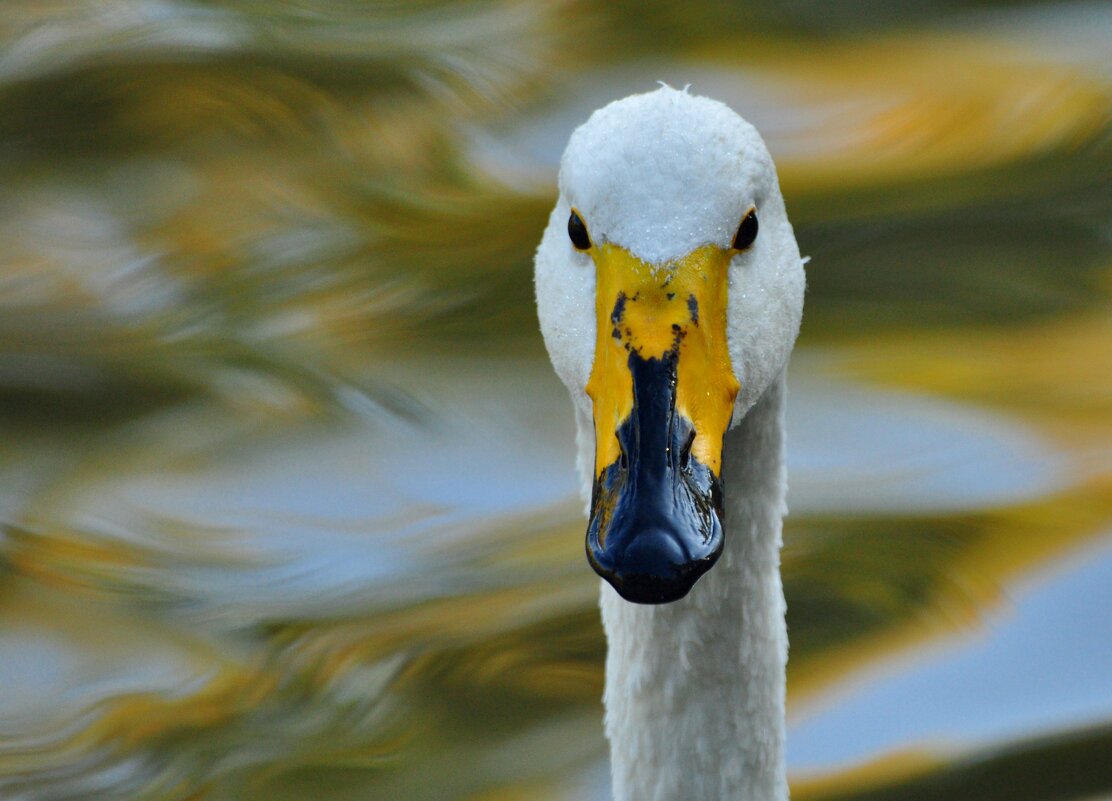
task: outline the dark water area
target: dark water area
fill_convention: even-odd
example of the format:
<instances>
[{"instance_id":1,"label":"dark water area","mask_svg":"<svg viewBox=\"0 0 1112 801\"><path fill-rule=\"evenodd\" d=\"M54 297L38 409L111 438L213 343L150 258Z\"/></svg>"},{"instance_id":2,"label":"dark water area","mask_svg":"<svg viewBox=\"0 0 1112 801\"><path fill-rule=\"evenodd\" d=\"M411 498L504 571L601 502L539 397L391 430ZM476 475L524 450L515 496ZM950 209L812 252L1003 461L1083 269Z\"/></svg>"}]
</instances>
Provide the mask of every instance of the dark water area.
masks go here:
<instances>
[{"instance_id":1,"label":"dark water area","mask_svg":"<svg viewBox=\"0 0 1112 801\"><path fill-rule=\"evenodd\" d=\"M790 630L788 763L795 799L1088 799L1112 795L1112 171L1112 6L1106 3L608 3L91 0L87 3L9 0L0 19L0 791L2 799L607 799L601 699L605 646L597 611L598 580L585 561L571 406L546 357L533 310L532 256L555 196L555 171L567 136L596 106L663 81L724 100L759 128L776 158L791 219L809 267L804 325L789 374L789 507L782 560Z\"/></svg>"}]
</instances>

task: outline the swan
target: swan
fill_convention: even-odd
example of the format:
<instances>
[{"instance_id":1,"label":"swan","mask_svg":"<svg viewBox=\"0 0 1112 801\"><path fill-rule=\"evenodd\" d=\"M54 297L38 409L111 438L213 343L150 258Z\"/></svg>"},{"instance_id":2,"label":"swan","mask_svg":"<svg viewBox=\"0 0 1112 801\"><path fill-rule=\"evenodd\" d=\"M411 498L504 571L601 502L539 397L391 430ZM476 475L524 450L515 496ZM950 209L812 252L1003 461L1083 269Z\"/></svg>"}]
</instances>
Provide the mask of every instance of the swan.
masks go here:
<instances>
[{"instance_id":1,"label":"swan","mask_svg":"<svg viewBox=\"0 0 1112 801\"><path fill-rule=\"evenodd\" d=\"M586 541L587 560L601 577L601 612L608 645L604 699L614 801L770 801L787 798L784 706L787 635L779 563L785 499L784 435L785 369L799 329L805 284L803 265L769 154L757 131L723 103L664 86L602 107L571 135L559 167L559 196L535 256L535 288L540 326L553 367L571 394L577 425L578 467L589 518Z\"/></svg>"}]
</instances>

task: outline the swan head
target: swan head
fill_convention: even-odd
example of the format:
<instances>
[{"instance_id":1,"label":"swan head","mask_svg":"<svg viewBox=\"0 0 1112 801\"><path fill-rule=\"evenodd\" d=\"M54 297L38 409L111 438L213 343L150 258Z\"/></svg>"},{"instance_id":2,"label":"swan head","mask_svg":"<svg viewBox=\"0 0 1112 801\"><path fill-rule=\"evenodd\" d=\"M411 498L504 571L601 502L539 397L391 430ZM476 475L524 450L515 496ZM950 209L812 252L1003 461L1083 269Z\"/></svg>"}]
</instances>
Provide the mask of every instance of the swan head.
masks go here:
<instances>
[{"instance_id":1,"label":"swan head","mask_svg":"<svg viewBox=\"0 0 1112 801\"><path fill-rule=\"evenodd\" d=\"M629 602L662 603L681 599L720 556L723 544L722 440L784 370L799 328L804 292L803 265L785 209L772 159L756 130L723 103L664 87L651 93L626 97L595 112L571 137L560 164L559 197L536 255L536 286L539 322L553 365L574 399L582 426L594 431L593 457L579 468L590 474L592 490L586 546L589 564Z\"/></svg>"}]
</instances>

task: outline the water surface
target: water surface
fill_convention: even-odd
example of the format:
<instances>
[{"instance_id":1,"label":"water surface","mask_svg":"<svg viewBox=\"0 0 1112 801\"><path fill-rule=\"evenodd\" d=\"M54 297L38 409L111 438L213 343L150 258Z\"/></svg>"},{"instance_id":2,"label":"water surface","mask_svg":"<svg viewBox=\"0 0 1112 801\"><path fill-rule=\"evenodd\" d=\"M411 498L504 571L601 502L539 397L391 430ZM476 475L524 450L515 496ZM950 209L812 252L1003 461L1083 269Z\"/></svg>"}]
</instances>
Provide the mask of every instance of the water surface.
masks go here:
<instances>
[{"instance_id":1,"label":"water surface","mask_svg":"<svg viewBox=\"0 0 1112 801\"><path fill-rule=\"evenodd\" d=\"M1112 634L1107 624L1112 518L1112 228L1112 14L1106 4L814 4L450 3L42 2L11 0L0 28L0 796L16 799L606 799L601 697L604 652L594 575L585 564L570 401L548 366L532 308L531 257L552 202L558 157L570 131L597 105L662 80L724 99L761 128L777 161L801 249L810 256L806 317L789 378L790 500L783 568L789 611L789 758L795 798L1087 799L1112 793Z\"/></svg>"}]
</instances>

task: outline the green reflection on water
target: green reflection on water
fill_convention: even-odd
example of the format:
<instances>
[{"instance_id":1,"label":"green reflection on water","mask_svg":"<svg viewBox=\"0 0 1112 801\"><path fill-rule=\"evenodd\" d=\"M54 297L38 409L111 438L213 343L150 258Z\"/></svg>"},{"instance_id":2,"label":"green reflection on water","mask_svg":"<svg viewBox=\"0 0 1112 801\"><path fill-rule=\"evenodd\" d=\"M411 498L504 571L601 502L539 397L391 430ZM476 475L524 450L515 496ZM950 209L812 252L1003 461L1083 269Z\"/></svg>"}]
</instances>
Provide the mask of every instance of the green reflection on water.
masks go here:
<instances>
[{"instance_id":1,"label":"green reflection on water","mask_svg":"<svg viewBox=\"0 0 1112 801\"><path fill-rule=\"evenodd\" d=\"M952 633L994 606L1009 582L1109 529L1112 385L1095 373L1112 352L1112 329L1100 321L1111 286L1112 159L1108 71L1082 52L1063 63L1048 39L1008 39L1017 10L996 2L997 16L964 17L953 3L804 5L513 3L214 2L169 6L138 2L51 4L16 1L0 24L0 507L0 672L0 794L31 798L199 798L558 798L601 761L602 642L593 576L583 563L567 408L540 346L532 303L531 256L552 200L551 165L532 165L532 179L516 182L475 156L476 136L510 128L607 81L606 70L653 57L772 87L769 115L796 137L769 132L803 250L813 257L802 349L837 347L854 377L978 404L1021 421L1075 468L1052 495L957 513L828 514L791 517L783 562L792 636L791 691L796 704L911 644ZM800 785L800 798L1083 798L1112 790L1103 762L1108 731L1096 727L984 747L969 756L926 755L902 772L868 765ZM1074 10L1058 43L1109 21Z\"/></svg>"}]
</instances>

